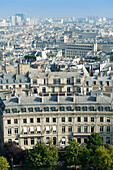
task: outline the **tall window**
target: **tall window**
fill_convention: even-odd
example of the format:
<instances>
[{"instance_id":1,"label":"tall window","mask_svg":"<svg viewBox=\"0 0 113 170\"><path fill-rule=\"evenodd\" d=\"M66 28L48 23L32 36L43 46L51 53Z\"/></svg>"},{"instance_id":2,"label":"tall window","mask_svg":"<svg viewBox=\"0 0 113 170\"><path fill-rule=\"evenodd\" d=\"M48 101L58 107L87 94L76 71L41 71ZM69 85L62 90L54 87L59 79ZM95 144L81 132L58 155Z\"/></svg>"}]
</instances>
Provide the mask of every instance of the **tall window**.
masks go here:
<instances>
[{"instance_id":1,"label":"tall window","mask_svg":"<svg viewBox=\"0 0 113 170\"><path fill-rule=\"evenodd\" d=\"M11 135L11 128L8 128L8 135Z\"/></svg>"},{"instance_id":2,"label":"tall window","mask_svg":"<svg viewBox=\"0 0 113 170\"><path fill-rule=\"evenodd\" d=\"M81 126L78 126L78 133L81 133Z\"/></svg>"},{"instance_id":3,"label":"tall window","mask_svg":"<svg viewBox=\"0 0 113 170\"><path fill-rule=\"evenodd\" d=\"M65 126L62 126L62 133L65 133Z\"/></svg>"},{"instance_id":4,"label":"tall window","mask_svg":"<svg viewBox=\"0 0 113 170\"><path fill-rule=\"evenodd\" d=\"M24 138L24 145L28 145L28 139L26 138Z\"/></svg>"}]
</instances>

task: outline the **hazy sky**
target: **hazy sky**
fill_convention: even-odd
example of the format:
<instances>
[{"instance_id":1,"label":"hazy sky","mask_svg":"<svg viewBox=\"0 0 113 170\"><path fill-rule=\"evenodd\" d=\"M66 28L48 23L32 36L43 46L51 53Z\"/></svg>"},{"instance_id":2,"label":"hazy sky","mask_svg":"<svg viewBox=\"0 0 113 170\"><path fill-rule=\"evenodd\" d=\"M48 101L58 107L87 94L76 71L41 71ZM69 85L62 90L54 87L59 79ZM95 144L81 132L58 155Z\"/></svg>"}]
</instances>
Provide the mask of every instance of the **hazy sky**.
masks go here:
<instances>
[{"instance_id":1,"label":"hazy sky","mask_svg":"<svg viewBox=\"0 0 113 170\"><path fill-rule=\"evenodd\" d=\"M25 13L28 17L35 17L33 16L42 17L68 17L73 16L77 17L90 16L102 16L113 17L113 0L0 0L0 18L3 17L5 17L13 15L16 13L21 13L21 12Z\"/></svg>"}]
</instances>

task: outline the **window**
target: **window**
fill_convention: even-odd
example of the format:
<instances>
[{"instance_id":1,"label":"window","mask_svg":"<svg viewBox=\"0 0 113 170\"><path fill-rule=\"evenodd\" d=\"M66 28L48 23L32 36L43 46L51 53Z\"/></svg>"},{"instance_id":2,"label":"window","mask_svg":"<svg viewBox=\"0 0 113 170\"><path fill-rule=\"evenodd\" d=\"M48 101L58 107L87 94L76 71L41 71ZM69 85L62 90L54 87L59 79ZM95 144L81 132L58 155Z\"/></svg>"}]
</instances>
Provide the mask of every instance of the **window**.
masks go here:
<instances>
[{"instance_id":1,"label":"window","mask_svg":"<svg viewBox=\"0 0 113 170\"><path fill-rule=\"evenodd\" d=\"M99 106L98 109L98 111L103 111L103 107L101 106Z\"/></svg>"},{"instance_id":2,"label":"window","mask_svg":"<svg viewBox=\"0 0 113 170\"><path fill-rule=\"evenodd\" d=\"M27 123L27 119L23 119L23 123Z\"/></svg>"},{"instance_id":3,"label":"window","mask_svg":"<svg viewBox=\"0 0 113 170\"><path fill-rule=\"evenodd\" d=\"M37 133L40 133L41 132L40 127L39 125L37 128Z\"/></svg>"},{"instance_id":4,"label":"window","mask_svg":"<svg viewBox=\"0 0 113 170\"><path fill-rule=\"evenodd\" d=\"M0 89L3 89L3 86L0 86Z\"/></svg>"},{"instance_id":5,"label":"window","mask_svg":"<svg viewBox=\"0 0 113 170\"><path fill-rule=\"evenodd\" d=\"M6 85L6 89L10 88L8 87L10 86Z\"/></svg>"},{"instance_id":6,"label":"window","mask_svg":"<svg viewBox=\"0 0 113 170\"><path fill-rule=\"evenodd\" d=\"M81 111L81 107L79 106L77 107L75 107L76 112L77 111Z\"/></svg>"},{"instance_id":7,"label":"window","mask_svg":"<svg viewBox=\"0 0 113 170\"><path fill-rule=\"evenodd\" d=\"M65 137L62 137L62 145L65 145Z\"/></svg>"},{"instance_id":8,"label":"window","mask_svg":"<svg viewBox=\"0 0 113 170\"><path fill-rule=\"evenodd\" d=\"M62 87L59 87L59 92L62 93Z\"/></svg>"},{"instance_id":9,"label":"window","mask_svg":"<svg viewBox=\"0 0 113 170\"><path fill-rule=\"evenodd\" d=\"M28 145L28 139L26 138L24 138L24 145Z\"/></svg>"},{"instance_id":10,"label":"window","mask_svg":"<svg viewBox=\"0 0 113 170\"><path fill-rule=\"evenodd\" d=\"M56 133L56 126L53 126L53 133Z\"/></svg>"},{"instance_id":11,"label":"window","mask_svg":"<svg viewBox=\"0 0 113 170\"><path fill-rule=\"evenodd\" d=\"M94 117L91 117L91 122L94 122Z\"/></svg>"},{"instance_id":12,"label":"window","mask_svg":"<svg viewBox=\"0 0 113 170\"><path fill-rule=\"evenodd\" d=\"M17 113L17 109L15 108L13 109L12 110L13 113Z\"/></svg>"},{"instance_id":13,"label":"window","mask_svg":"<svg viewBox=\"0 0 113 170\"><path fill-rule=\"evenodd\" d=\"M6 111L5 109L6 113L10 113L10 109L6 109Z\"/></svg>"},{"instance_id":14,"label":"window","mask_svg":"<svg viewBox=\"0 0 113 170\"><path fill-rule=\"evenodd\" d=\"M87 117L84 117L84 122L87 122L88 121Z\"/></svg>"},{"instance_id":15,"label":"window","mask_svg":"<svg viewBox=\"0 0 113 170\"><path fill-rule=\"evenodd\" d=\"M56 122L56 118L53 118L53 122Z\"/></svg>"},{"instance_id":16,"label":"window","mask_svg":"<svg viewBox=\"0 0 113 170\"><path fill-rule=\"evenodd\" d=\"M81 122L81 117L77 117L77 122Z\"/></svg>"},{"instance_id":17,"label":"window","mask_svg":"<svg viewBox=\"0 0 113 170\"><path fill-rule=\"evenodd\" d=\"M110 117L107 117L107 122L110 122Z\"/></svg>"},{"instance_id":18,"label":"window","mask_svg":"<svg viewBox=\"0 0 113 170\"><path fill-rule=\"evenodd\" d=\"M87 138L84 138L84 143L87 144Z\"/></svg>"},{"instance_id":19,"label":"window","mask_svg":"<svg viewBox=\"0 0 113 170\"><path fill-rule=\"evenodd\" d=\"M71 133L72 131L72 126L68 126L68 132Z\"/></svg>"},{"instance_id":20,"label":"window","mask_svg":"<svg viewBox=\"0 0 113 170\"><path fill-rule=\"evenodd\" d=\"M80 79L76 79L76 83L79 84L81 83L81 80Z\"/></svg>"},{"instance_id":21,"label":"window","mask_svg":"<svg viewBox=\"0 0 113 170\"><path fill-rule=\"evenodd\" d=\"M68 117L68 122L72 122L72 117Z\"/></svg>"},{"instance_id":22,"label":"window","mask_svg":"<svg viewBox=\"0 0 113 170\"><path fill-rule=\"evenodd\" d=\"M47 116L46 121L47 122L49 122L49 118Z\"/></svg>"},{"instance_id":23,"label":"window","mask_svg":"<svg viewBox=\"0 0 113 170\"><path fill-rule=\"evenodd\" d=\"M46 137L46 143L48 146L50 138L48 137Z\"/></svg>"},{"instance_id":24,"label":"window","mask_svg":"<svg viewBox=\"0 0 113 170\"><path fill-rule=\"evenodd\" d=\"M37 112L41 112L41 111L40 107L36 107L38 108L35 108L36 113Z\"/></svg>"},{"instance_id":25,"label":"window","mask_svg":"<svg viewBox=\"0 0 113 170\"><path fill-rule=\"evenodd\" d=\"M33 79L33 84L37 85L35 84L37 84L37 80L35 79Z\"/></svg>"},{"instance_id":26,"label":"window","mask_svg":"<svg viewBox=\"0 0 113 170\"><path fill-rule=\"evenodd\" d=\"M105 111L110 111L110 107L105 107Z\"/></svg>"},{"instance_id":27,"label":"window","mask_svg":"<svg viewBox=\"0 0 113 170\"><path fill-rule=\"evenodd\" d=\"M11 128L8 128L8 135L11 135Z\"/></svg>"},{"instance_id":28,"label":"window","mask_svg":"<svg viewBox=\"0 0 113 170\"><path fill-rule=\"evenodd\" d=\"M78 126L78 133L81 133L81 126Z\"/></svg>"},{"instance_id":29,"label":"window","mask_svg":"<svg viewBox=\"0 0 113 170\"><path fill-rule=\"evenodd\" d=\"M52 94L53 93L55 93L55 87L51 87Z\"/></svg>"},{"instance_id":30,"label":"window","mask_svg":"<svg viewBox=\"0 0 113 170\"><path fill-rule=\"evenodd\" d=\"M103 126L100 126L100 132L103 132Z\"/></svg>"},{"instance_id":31,"label":"window","mask_svg":"<svg viewBox=\"0 0 113 170\"><path fill-rule=\"evenodd\" d=\"M18 119L14 119L14 124L18 124Z\"/></svg>"},{"instance_id":32,"label":"window","mask_svg":"<svg viewBox=\"0 0 113 170\"><path fill-rule=\"evenodd\" d=\"M30 123L33 123L34 121L34 119L32 118L30 118Z\"/></svg>"},{"instance_id":33,"label":"window","mask_svg":"<svg viewBox=\"0 0 113 170\"><path fill-rule=\"evenodd\" d=\"M93 84L96 85L96 81L93 81Z\"/></svg>"},{"instance_id":34,"label":"window","mask_svg":"<svg viewBox=\"0 0 113 170\"><path fill-rule=\"evenodd\" d=\"M110 137L106 137L106 144L110 144Z\"/></svg>"},{"instance_id":35,"label":"window","mask_svg":"<svg viewBox=\"0 0 113 170\"><path fill-rule=\"evenodd\" d=\"M109 86L109 81L105 82L107 83L107 86Z\"/></svg>"},{"instance_id":36,"label":"window","mask_svg":"<svg viewBox=\"0 0 113 170\"><path fill-rule=\"evenodd\" d=\"M67 78L67 83L68 85L71 84L71 79L69 78Z\"/></svg>"},{"instance_id":37,"label":"window","mask_svg":"<svg viewBox=\"0 0 113 170\"><path fill-rule=\"evenodd\" d=\"M84 133L87 133L88 127L86 126L84 126Z\"/></svg>"},{"instance_id":38,"label":"window","mask_svg":"<svg viewBox=\"0 0 113 170\"><path fill-rule=\"evenodd\" d=\"M67 87L67 92L70 93L71 91L71 87Z\"/></svg>"},{"instance_id":39,"label":"window","mask_svg":"<svg viewBox=\"0 0 113 170\"><path fill-rule=\"evenodd\" d=\"M65 126L62 126L62 133L65 133Z\"/></svg>"},{"instance_id":40,"label":"window","mask_svg":"<svg viewBox=\"0 0 113 170\"><path fill-rule=\"evenodd\" d=\"M48 134L50 130L49 126L46 126L46 133Z\"/></svg>"},{"instance_id":41,"label":"window","mask_svg":"<svg viewBox=\"0 0 113 170\"><path fill-rule=\"evenodd\" d=\"M18 128L15 128L15 134L18 134Z\"/></svg>"},{"instance_id":42,"label":"window","mask_svg":"<svg viewBox=\"0 0 113 170\"><path fill-rule=\"evenodd\" d=\"M65 122L65 117L62 117L62 122Z\"/></svg>"},{"instance_id":43,"label":"window","mask_svg":"<svg viewBox=\"0 0 113 170\"><path fill-rule=\"evenodd\" d=\"M29 112L33 112L33 108L31 107L32 108L28 108Z\"/></svg>"},{"instance_id":44,"label":"window","mask_svg":"<svg viewBox=\"0 0 113 170\"><path fill-rule=\"evenodd\" d=\"M110 132L110 126L107 126L107 132Z\"/></svg>"},{"instance_id":45,"label":"window","mask_svg":"<svg viewBox=\"0 0 113 170\"><path fill-rule=\"evenodd\" d=\"M49 107L44 107L44 111L47 112L45 111L49 111Z\"/></svg>"},{"instance_id":46,"label":"window","mask_svg":"<svg viewBox=\"0 0 113 170\"><path fill-rule=\"evenodd\" d=\"M34 145L34 138L31 138L31 145Z\"/></svg>"},{"instance_id":47,"label":"window","mask_svg":"<svg viewBox=\"0 0 113 170\"><path fill-rule=\"evenodd\" d=\"M90 107L89 108L90 111L94 111L94 107L92 106Z\"/></svg>"},{"instance_id":48,"label":"window","mask_svg":"<svg viewBox=\"0 0 113 170\"><path fill-rule=\"evenodd\" d=\"M8 143L12 143L12 139L8 139Z\"/></svg>"},{"instance_id":49,"label":"window","mask_svg":"<svg viewBox=\"0 0 113 170\"><path fill-rule=\"evenodd\" d=\"M51 111L57 111L59 110L55 108L57 107L51 107Z\"/></svg>"},{"instance_id":50,"label":"window","mask_svg":"<svg viewBox=\"0 0 113 170\"><path fill-rule=\"evenodd\" d=\"M87 111L87 107L85 106L86 107L82 107L83 112L84 111Z\"/></svg>"},{"instance_id":51,"label":"window","mask_svg":"<svg viewBox=\"0 0 113 170\"><path fill-rule=\"evenodd\" d=\"M95 132L94 131L94 126L91 126L91 133Z\"/></svg>"},{"instance_id":52,"label":"window","mask_svg":"<svg viewBox=\"0 0 113 170\"><path fill-rule=\"evenodd\" d=\"M11 124L11 120L9 120L11 119L7 120L7 124Z\"/></svg>"},{"instance_id":53,"label":"window","mask_svg":"<svg viewBox=\"0 0 113 170\"><path fill-rule=\"evenodd\" d=\"M103 117L100 117L100 122L104 122L104 121Z\"/></svg>"},{"instance_id":54,"label":"window","mask_svg":"<svg viewBox=\"0 0 113 170\"><path fill-rule=\"evenodd\" d=\"M37 118L37 123L40 123L40 118Z\"/></svg>"},{"instance_id":55,"label":"window","mask_svg":"<svg viewBox=\"0 0 113 170\"><path fill-rule=\"evenodd\" d=\"M53 79L53 84L60 84L61 83L60 78L56 79Z\"/></svg>"},{"instance_id":56,"label":"window","mask_svg":"<svg viewBox=\"0 0 113 170\"><path fill-rule=\"evenodd\" d=\"M21 108L21 112L26 112L26 108Z\"/></svg>"},{"instance_id":57,"label":"window","mask_svg":"<svg viewBox=\"0 0 113 170\"><path fill-rule=\"evenodd\" d=\"M100 86L104 85L103 84L102 80L101 82L100 80Z\"/></svg>"},{"instance_id":58,"label":"window","mask_svg":"<svg viewBox=\"0 0 113 170\"><path fill-rule=\"evenodd\" d=\"M86 85L89 86L89 82L87 81L86 80Z\"/></svg>"},{"instance_id":59,"label":"window","mask_svg":"<svg viewBox=\"0 0 113 170\"><path fill-rule=\"evenodd\" d=\"M42 87L42 93L46 93L46 87Z\"/></svg>"},{"instance_id":60,"label":"window","mask_svg":"<svg viewBox=\"0 0 113 170\"><path fill-rule=\"evenodd\" d=\"M65 106L64 108L63 106L59 108L61 112L62 111L65 111Z\"/></svg>"},{"instance_id":61,"label":"window","mask_svg":"<svg viewBox=\"0 0 113 170\"><path fill-rule=\"evenodd\" d=\"M79 143L81 143L81 138L79 136L77 139L78 144Z\"/></svg>"}]
</instances>

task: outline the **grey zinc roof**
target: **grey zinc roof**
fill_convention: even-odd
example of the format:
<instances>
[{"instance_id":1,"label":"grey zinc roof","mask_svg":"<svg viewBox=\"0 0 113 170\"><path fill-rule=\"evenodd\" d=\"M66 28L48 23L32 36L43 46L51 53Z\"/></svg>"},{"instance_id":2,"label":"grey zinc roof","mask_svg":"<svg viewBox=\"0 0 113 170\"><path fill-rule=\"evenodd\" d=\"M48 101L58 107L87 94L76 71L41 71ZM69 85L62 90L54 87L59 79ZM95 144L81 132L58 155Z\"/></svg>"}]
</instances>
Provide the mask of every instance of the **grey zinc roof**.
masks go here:
<instances>
[{"instance_id":1,"label":"grey zinc roof","mask_svg":"<svg viewBox=\"0 0 113 170\"><path fill-rule=\"evenodd\" d=\"M8 100L4 100L4 104L7 106L14 105L26 105L36 104L38 105L47 104L51 105L49 104L72 104L74 103L73 100L73 95L72 97L64 96L59 96L59 102L57 102L57 96L47 96L43 98L43 103L42 101L42 97L28 96L29 97L21 96L20 98L20 102L21 100L20 104L18 102L18 98L19 97L13 96ZM96 100L96 96L75 96L75 104L77 103L78 104L95 104L97 103ZM110 104L112 100L111 99L111 98L101 95L98 95L98 103L102 104L108 104L106 103Z\"/></svg>"}]
</instances>

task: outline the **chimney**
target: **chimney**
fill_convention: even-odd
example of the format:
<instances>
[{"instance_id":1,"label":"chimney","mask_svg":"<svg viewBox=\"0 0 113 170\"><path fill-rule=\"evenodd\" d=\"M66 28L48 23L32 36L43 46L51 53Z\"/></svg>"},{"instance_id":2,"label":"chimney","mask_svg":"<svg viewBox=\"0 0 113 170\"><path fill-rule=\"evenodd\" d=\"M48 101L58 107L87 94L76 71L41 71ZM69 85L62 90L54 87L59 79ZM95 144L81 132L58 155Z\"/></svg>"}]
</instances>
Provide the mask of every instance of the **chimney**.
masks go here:
<instances>
[{"instance_id":1,"label":"chimney","mask_svg":"<svg viewBox=\"0 0 113 170\"><path fill-rule=\"evenodd\" d=\"M99 80L99 75L97 75L97 80Z\"/></svg>"},{"instance_id":2,"label":"chimney","mask_svg":"<svg viewBox=\"0 0 113 170\"><path fill-rule=\"evenodd\" d=\"M74 92L73 99L74 104L76 101L75 94Z\"/></svg>"},{"instance_id":3,"label":"chimney","mask_svg":"<svg viewBox=\"0 0 113 170\"><path fill-rule=\"evenodd\" d=\"M20 104L21 103L20 94L18 94L18 103Z\"/></svg>"},{"instance_id":4,"label":"chimney","mask_svg":"<svg viewBox=\"0 0 113 170\"><path fill-rule=\"evenodd\" d=\"M11 97L11 93L7 94L6 95L6 100L9 100Z\"/></svg>"},{"instance_id":5,"label":"chimney","mask_svg":"<svg viewBox=\"0 0 113 170\"><path fill-rule=\"evenodd\" d=\"M96 94L96 101L98 104L99 101L99 97L97 92Z\"/></svg>"}]
</instances>

